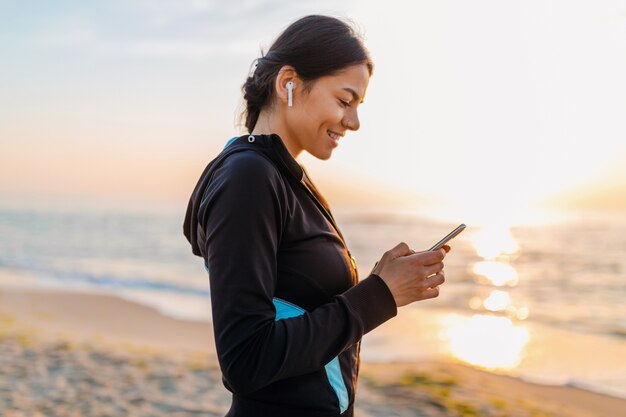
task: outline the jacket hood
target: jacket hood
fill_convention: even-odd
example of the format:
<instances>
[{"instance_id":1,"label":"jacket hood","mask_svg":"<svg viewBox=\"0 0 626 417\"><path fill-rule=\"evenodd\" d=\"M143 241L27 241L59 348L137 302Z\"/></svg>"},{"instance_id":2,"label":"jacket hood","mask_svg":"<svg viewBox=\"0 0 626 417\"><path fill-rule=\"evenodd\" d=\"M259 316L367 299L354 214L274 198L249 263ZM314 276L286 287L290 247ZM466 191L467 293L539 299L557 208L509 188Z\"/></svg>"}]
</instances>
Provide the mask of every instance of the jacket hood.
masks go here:
<instances>
[{"instance_id":1,"label":"jacket hood","mask_svg":"<svg viewBox=\"0 0 626 417\"><path fill-rule=\"evenodd\" d=\"M220 153L206 166L193 190L189 200L183 225L183 233L191 245L193 254L197 256L203 256L198 243L197 228L201 203L211 180L212 174L227 157L233 153L245 150L253 150L262 154L271 160L284 176L292 178L298 182L302 181L304 173L302 166L291 155L279 135L273 133L268 135L264 134L252 135L248 134L232 138Z\"/></svg>"}]
</instances>

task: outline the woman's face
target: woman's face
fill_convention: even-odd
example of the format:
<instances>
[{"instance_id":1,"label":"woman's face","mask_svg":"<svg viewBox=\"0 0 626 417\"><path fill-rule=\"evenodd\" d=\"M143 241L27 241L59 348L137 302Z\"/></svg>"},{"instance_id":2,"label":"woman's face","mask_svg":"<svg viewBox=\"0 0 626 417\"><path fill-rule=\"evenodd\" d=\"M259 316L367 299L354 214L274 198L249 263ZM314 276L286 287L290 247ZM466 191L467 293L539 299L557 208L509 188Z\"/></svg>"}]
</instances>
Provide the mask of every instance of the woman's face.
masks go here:
<instances>
[{"instance_id":1,"label":"woman's face","mask_svg":"<svg viewBox=\"0 0 626 417\"><path fill-rule=\"evenodd\" d=\"M360 126L357 110L364 98L370 77L366 64L358 64L346 68L337 74L318 78L309 92L302 92L302 82L298 79L294 79L293 102L293 107L285 107L285 118L289 136L299 147L317 158L324 160L329 159L332 153L348 130L358 130Z\"/></svg>"}]
</instances>

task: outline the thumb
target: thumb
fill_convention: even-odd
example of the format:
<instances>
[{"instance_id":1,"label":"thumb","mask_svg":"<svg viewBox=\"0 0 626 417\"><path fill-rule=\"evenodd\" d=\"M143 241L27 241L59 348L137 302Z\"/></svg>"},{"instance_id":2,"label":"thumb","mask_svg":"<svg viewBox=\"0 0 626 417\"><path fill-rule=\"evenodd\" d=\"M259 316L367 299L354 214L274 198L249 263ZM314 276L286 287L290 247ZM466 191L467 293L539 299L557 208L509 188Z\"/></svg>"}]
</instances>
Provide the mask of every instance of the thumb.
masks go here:
<instances>
[{"instance_id":1,"label":"thumb","mask_svg":"<svg viewBox=\"0 0 626 417\"><path fill-rule=\"evenodd\" d=\"M405 242L401 242L389 251L388 252L389 257L392 259L403 256L410 255L415 253L415 251L409 248L409 247Z\"/></svg>"},{"instance_id":2,"label":"thumb","mask_svg":"<svg viewBox=\"0 0 626 417\"><path fill-rule=\"evenodd\" d=\"M397 245L385 253L381 259L381 261L394 259L403 256L410 255L416 253L415 251L409 248L405 242L402 242ZM377 261L374 266L372 273L376 273L380 272L379 261Z\"/></svg>"}]
</instances>

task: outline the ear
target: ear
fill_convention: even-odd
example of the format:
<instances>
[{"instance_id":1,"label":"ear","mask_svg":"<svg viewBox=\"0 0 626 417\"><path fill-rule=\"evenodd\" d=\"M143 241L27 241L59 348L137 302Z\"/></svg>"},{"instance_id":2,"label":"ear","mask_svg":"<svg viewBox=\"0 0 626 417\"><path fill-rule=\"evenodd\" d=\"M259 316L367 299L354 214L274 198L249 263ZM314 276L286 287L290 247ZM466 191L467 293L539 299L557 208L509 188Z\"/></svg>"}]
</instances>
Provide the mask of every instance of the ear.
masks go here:
<instances>
[{"instance_id":1,"label":"ear","mask_svg":"<svg viewBox=\"0 0 626 417\"><path fill-rule=\"evenodd\" d=\"M286 105L288 101L288 94L287 83L292 80L294 85L292 92L293 91L294 100L298 90L301 89L302 85L301 81L298 76L295 70L292 66L286 65L280 69L276 78L275 85L275 90L278 101Z\"/></svg>"}]
</instances>

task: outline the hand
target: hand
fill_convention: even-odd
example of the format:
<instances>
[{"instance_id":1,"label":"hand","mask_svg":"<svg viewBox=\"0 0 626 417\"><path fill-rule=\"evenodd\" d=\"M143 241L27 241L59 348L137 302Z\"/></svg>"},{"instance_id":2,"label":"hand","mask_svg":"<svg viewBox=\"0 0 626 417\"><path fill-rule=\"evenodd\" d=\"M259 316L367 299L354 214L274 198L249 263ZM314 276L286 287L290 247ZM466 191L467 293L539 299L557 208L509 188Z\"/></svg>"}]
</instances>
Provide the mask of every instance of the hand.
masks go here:
<instances>
[{"instance_id":1,"label":"hand","mask_svg":"<svg viewBox=\"0 0 626 417\"><path fill-rule=\"evenodd\" d=\"M397 308L417 301L436 297L440 294L438 286L446 282L443 269L445 256L452 248L448 245L444 245L441 249L432 252L426 251L416 252L408 247L407 243L401 242L389 251L385 252L381 260L377 262L371 273L379 275L388 286L395 300Z\"/></svg>"}]
</instances>

